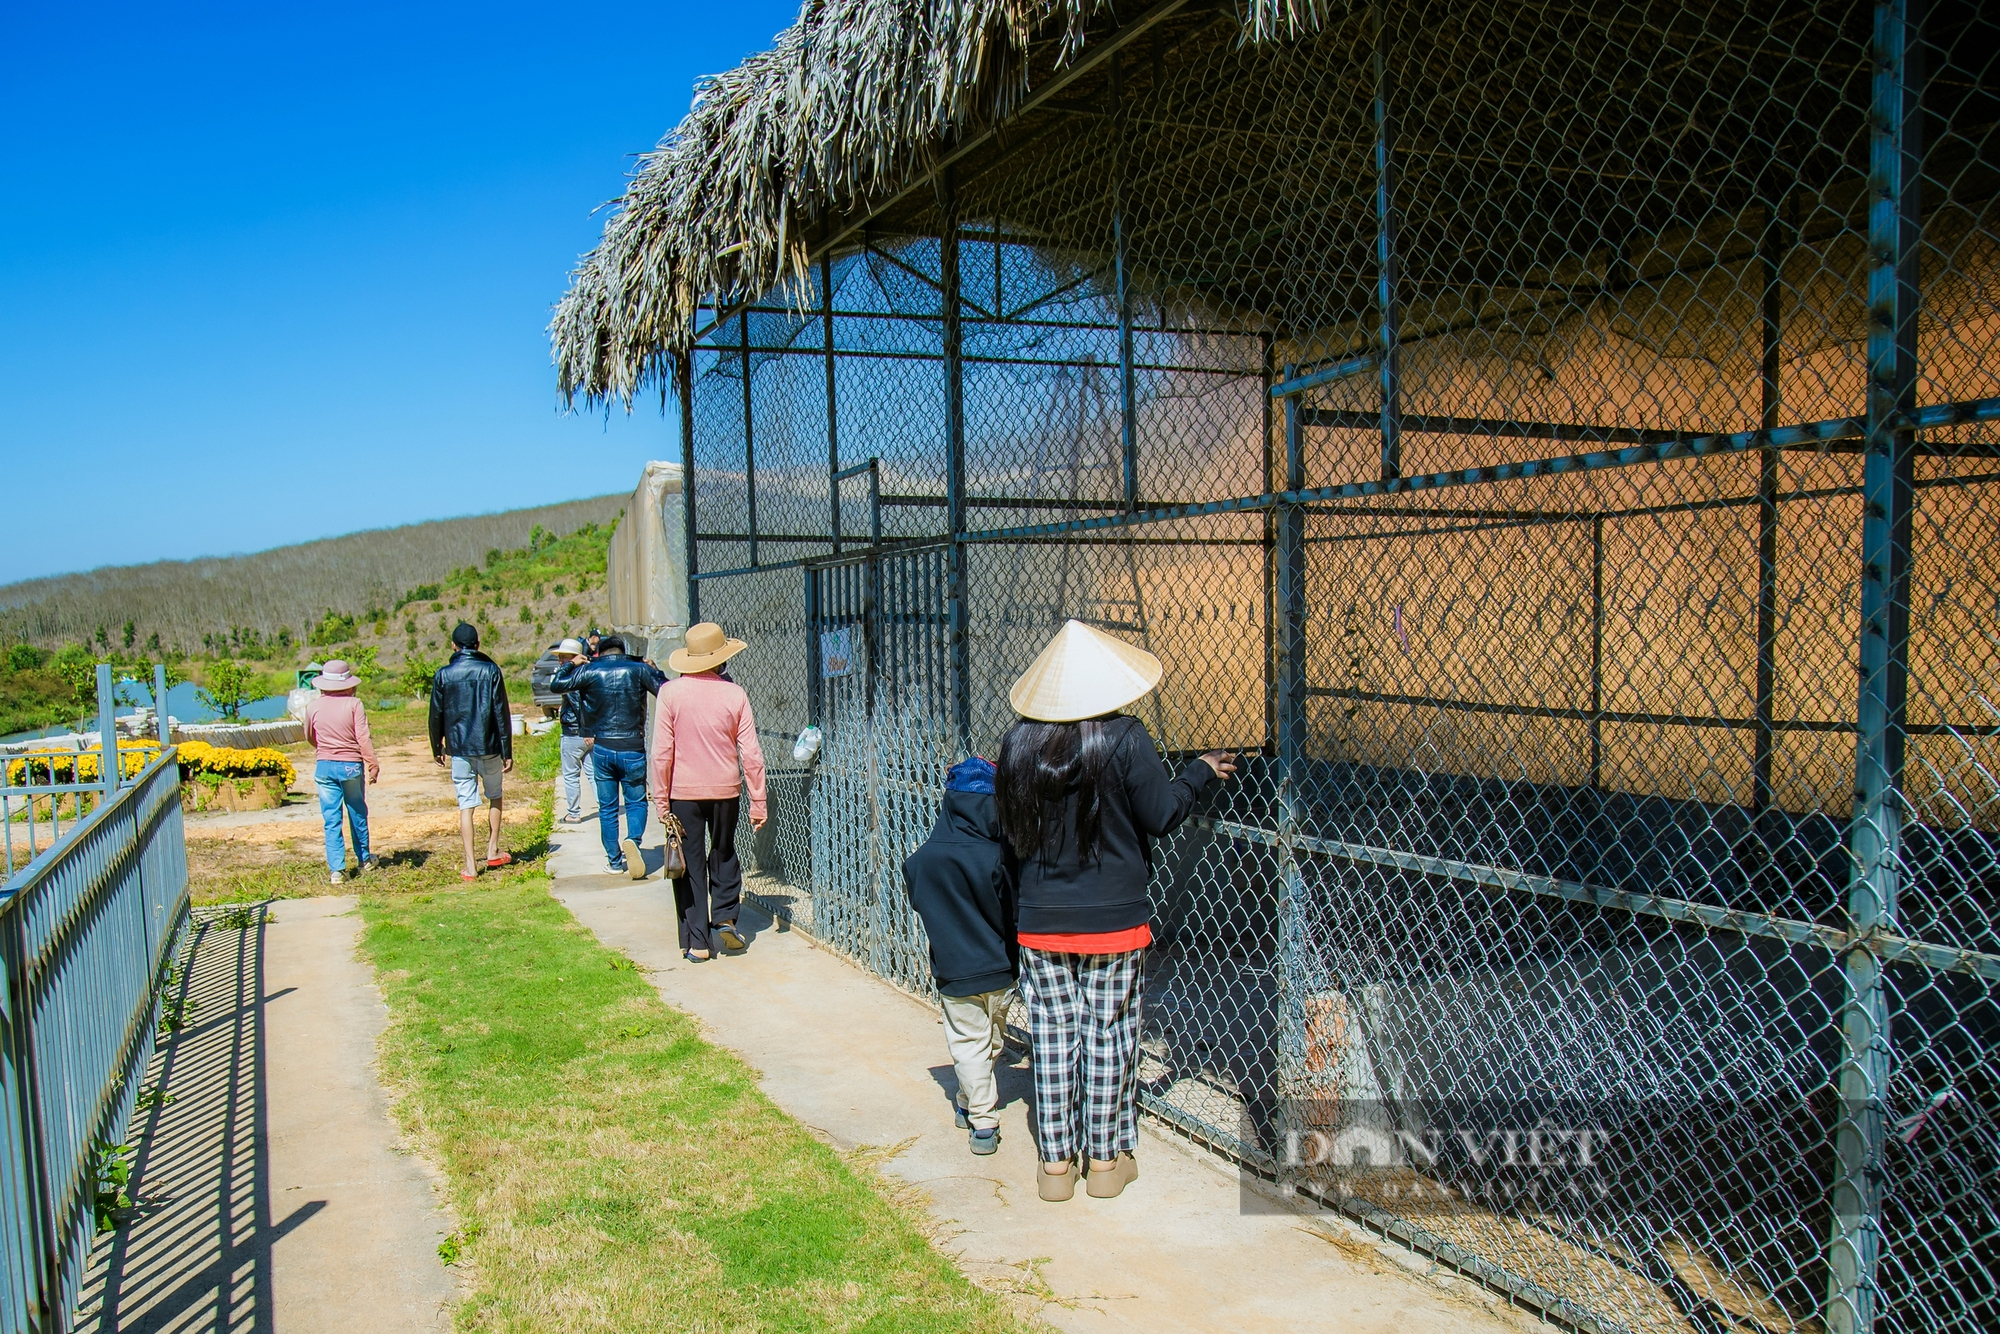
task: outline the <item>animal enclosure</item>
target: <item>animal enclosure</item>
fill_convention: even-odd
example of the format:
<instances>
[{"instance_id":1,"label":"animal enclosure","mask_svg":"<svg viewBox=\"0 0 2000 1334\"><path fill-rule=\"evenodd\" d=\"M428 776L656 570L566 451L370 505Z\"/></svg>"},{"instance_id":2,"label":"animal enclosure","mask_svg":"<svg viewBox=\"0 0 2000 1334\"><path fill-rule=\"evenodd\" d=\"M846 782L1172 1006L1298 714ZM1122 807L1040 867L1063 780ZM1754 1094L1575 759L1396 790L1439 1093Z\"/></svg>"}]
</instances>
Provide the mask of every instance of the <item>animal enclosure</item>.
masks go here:
<instances>
[{"instance_id":1,"label":"animal enclosure","mask_svg":"<svg viewBox=\"0 0 2000 1334\"><path fill-rule=\"evenodd\" d=\"M676 333L606 333L640 281L644 210L693 170L663 148L558 319L573 387L609 395L656 375L684 415L692 613L753 641L734 667L773 742L817 722L826 745L812 768L774 771L774 820L756 851L827 941L910 988L928 986L922 931L903 901L899 864L930 826L948 764L998 742L1010 682L1066 617L1122 634L1163 658L1165 685L1135 708L1171 758L1232 746L1249 762L1158 855L1141 1100L1169 1124L1580 1329L1979 1331L2000 1323L2000 358L1996 16L1965 3L1226 5L1159 0L1142 9L1009 43L998 6L968 4L956 30L911 36L959 54L978 38L1014 92L911 160L907 185L852 199L831 188L765 246L779 281L718 288ZM1479 1156L1407 1152L1443 1127L1575 1123L1608 1132L1587 1191L1514 1194ZM888 5L812 10L767 61L739 72L734 126L858 62L838 46ZM1378 1136L1372 1173L1319 1175L1294 1160L1300 1133L1354 1129Z\"/></svg>"}]
</instances>

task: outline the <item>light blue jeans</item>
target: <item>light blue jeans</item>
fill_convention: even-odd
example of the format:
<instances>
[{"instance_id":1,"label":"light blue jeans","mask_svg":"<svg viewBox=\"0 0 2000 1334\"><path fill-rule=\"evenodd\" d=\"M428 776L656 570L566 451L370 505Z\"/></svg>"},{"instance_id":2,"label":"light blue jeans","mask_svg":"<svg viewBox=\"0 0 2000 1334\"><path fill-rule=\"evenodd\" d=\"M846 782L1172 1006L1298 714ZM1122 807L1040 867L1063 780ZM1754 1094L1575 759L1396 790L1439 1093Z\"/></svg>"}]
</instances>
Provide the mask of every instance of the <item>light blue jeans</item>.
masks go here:
<instances>
[{"instance_id":1,"label":"light blue jeans","mask_svg":"<svg viewBox=\"0 0 2000 1334\"><path fill-rule=\"evenodd\" d=\"M646 823L647 757L644 751L623 752L609 750L598 744L593 751L593 766L598 799L601 838L608 861L615 865L623 859L618 836L619 801L622 787L628 836L635 841L642 836Z\"/></svg>"},{"instance_id":2,"label":"light blue jeans","mask_svg":"<svg viewBox=\"0 0 2000 1334\"><path fill-rule=\"evenodd\" d=\"M359 762L322 760L315 763L315 777L324 822L326 858L331 871L343 871L346 862L342 822L343 809L351 823L353 841L358 862L366 862L369 850L364 764Z\"/></svg>"}]
</instances>

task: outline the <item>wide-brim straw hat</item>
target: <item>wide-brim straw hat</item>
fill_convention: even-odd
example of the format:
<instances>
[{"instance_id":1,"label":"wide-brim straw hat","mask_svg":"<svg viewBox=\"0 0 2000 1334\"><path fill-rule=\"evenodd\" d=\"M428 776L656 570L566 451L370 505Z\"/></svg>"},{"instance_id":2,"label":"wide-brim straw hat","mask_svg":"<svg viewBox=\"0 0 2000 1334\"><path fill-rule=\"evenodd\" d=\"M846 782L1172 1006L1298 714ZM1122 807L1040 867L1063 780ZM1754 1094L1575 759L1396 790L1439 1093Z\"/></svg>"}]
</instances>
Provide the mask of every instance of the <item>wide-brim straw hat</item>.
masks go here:
<instances>
[{"instance_id":1,"label":"wide-brim straw hat","mask_svg":"<svg viewBox=\"0 0 2000 1334\"><path fill-rule=\"evenodd\" d=\"M555 652L560 655L569 656L586 655L588 651L582 641L575 638L564 638L556 647Z\"/></svg>"},{"instance_id":2,"label":"wide-brim straw hat","mask_svg":"<svg viewBox=\"0 0 2000 1334\"><path fill-rule=\"evenodd\" d=\"M686 634L686 647L674 651L669 658L669 667L677 673L686 674L705 672L719 666L748 647L746 641L727 637L719 624L704 621L691 627Z\"/></svg>"},{"instance_id":3,"label":"wide-brim straw hat","mask_svg":"<svg viewBox=\"0 0 2000 1334\"><path fill-rule=\"evenodd\" d=\"M361 684L361 679L352 671L351 664L344 660L335 659L328 662L321 673L313 681L314 688L324 693L355 689Z\"/></svg>"},{"instance_id":4,"label":"wide-brim straw hat","mask_svg":"<svg viewBox=\"0 0 2000 1334\"><path fill-rule=\"evenodd\" d=\"M1018 715L1045 722L1072 722L1111 713L1151 692L1163 678L1163 665L1155 655L1076 620L1070 619L1010 688L1009 700Z\"/></svg>"}]
</instances>

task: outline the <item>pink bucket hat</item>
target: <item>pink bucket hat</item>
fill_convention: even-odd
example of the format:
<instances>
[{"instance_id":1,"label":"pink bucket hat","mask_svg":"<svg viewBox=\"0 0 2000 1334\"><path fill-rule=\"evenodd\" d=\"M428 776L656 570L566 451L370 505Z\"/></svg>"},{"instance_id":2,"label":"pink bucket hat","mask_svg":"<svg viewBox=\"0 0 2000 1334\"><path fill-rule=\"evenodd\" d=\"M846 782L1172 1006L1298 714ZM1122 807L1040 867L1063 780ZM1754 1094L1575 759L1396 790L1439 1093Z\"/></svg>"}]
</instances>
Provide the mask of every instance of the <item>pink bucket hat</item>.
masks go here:
<instances>
[{"instance_id":1,"label":"pink bucket hat","mask_svg":"<svg viewBox=\"0 0 2000 1334\"><path fill-rule=\"evenodd\" d=\"M351 690L361 683L360 677L352 672L351 665L345 660L334 659L327 662L322 672L313 682L314 687L323 693Z\"/></svg>"}]
</instances>

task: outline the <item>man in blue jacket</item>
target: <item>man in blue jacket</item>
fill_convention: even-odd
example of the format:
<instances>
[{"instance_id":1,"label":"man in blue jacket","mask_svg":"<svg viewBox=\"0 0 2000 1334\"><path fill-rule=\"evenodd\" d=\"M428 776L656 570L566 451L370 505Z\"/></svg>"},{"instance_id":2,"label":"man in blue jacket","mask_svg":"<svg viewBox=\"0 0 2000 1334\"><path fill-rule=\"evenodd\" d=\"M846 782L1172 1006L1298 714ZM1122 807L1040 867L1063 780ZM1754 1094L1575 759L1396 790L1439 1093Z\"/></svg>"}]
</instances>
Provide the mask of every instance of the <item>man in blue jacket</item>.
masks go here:
<instances>
[{"instance_id":1,"label":"man in blue jacket","mask_svg":"<svg viewBox=\"0 0 2000 1334\"><path fill-rule=\"evenodd\" d=\"M968 1129L971 1152L985 1156L998 1148L998 1092L993 1069L1001 1051L1018 968L1014 923L1018 860L1000 833L994 788L994 765L975 755L949 770L941 815L927 840L903 865L908 894L925 927L958 1089L955 1100L959 1127Z\"/></svg>"}]
</instances>

